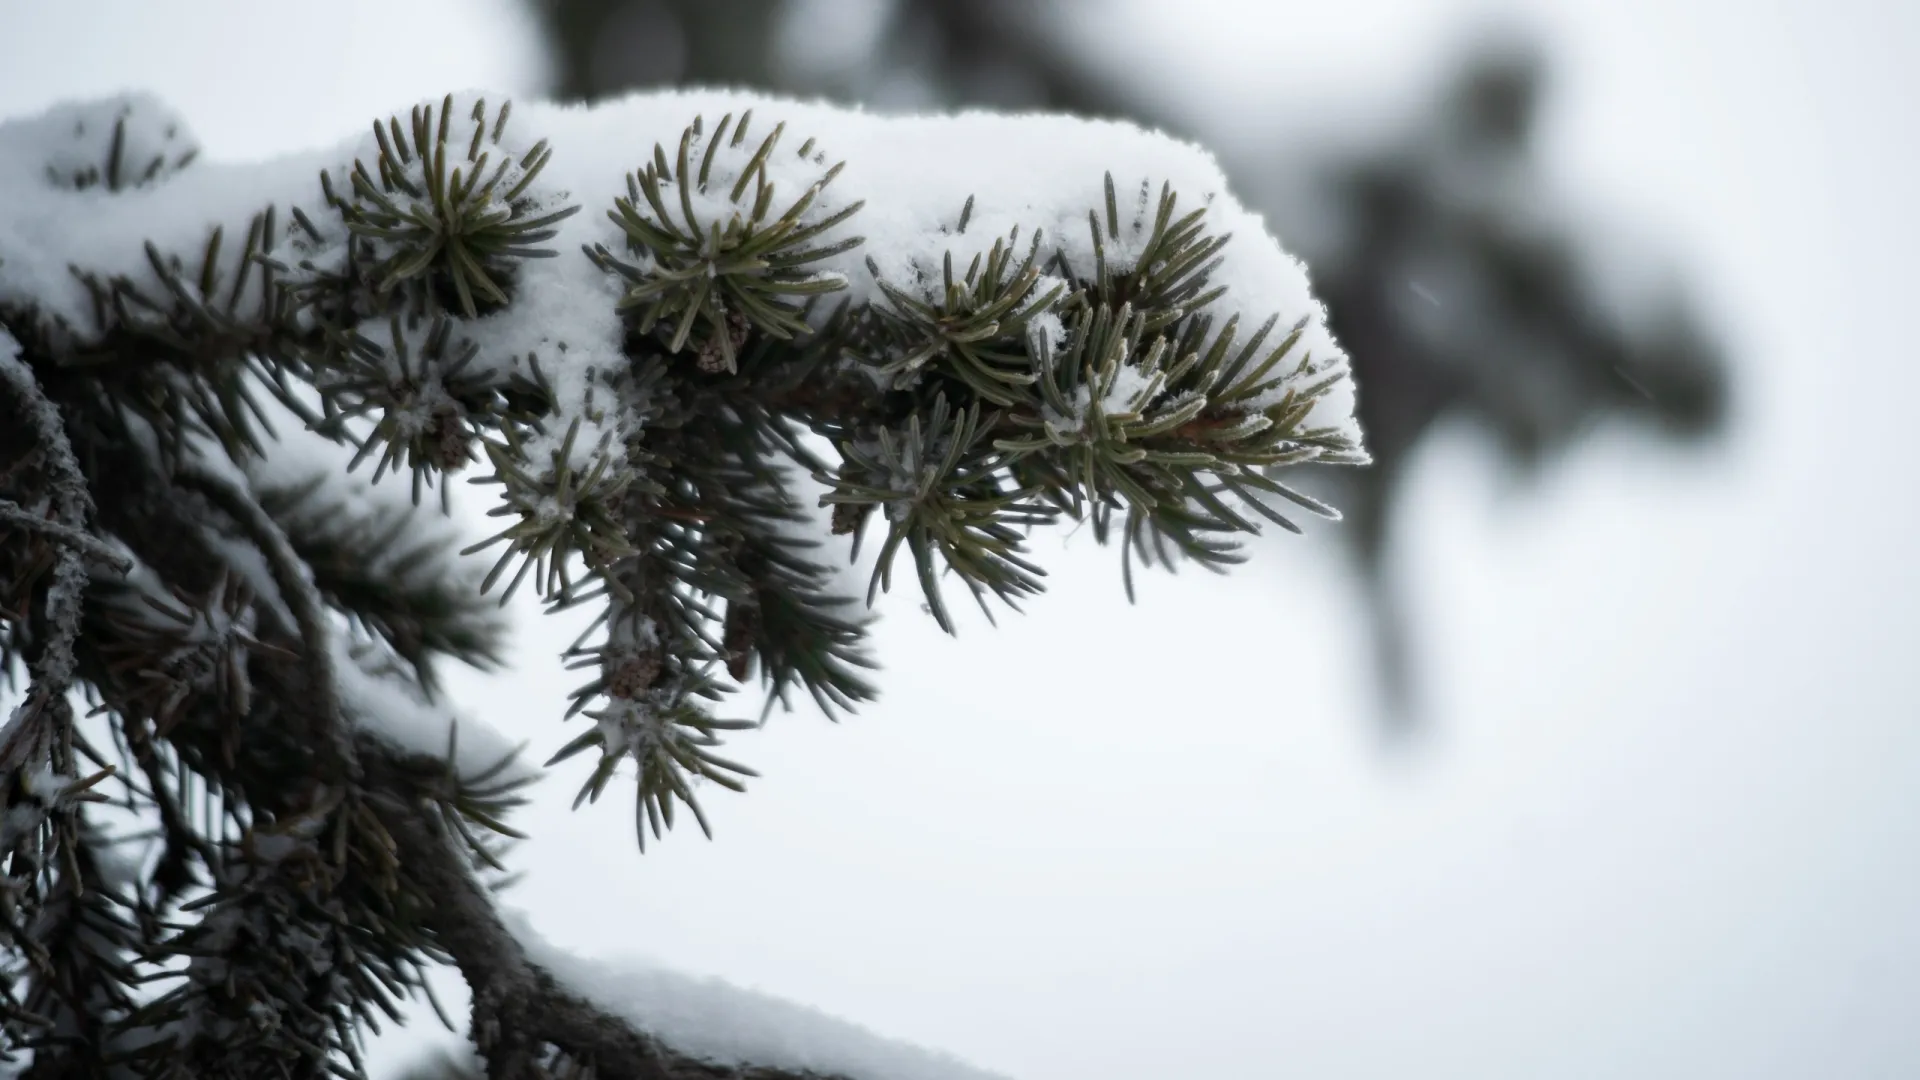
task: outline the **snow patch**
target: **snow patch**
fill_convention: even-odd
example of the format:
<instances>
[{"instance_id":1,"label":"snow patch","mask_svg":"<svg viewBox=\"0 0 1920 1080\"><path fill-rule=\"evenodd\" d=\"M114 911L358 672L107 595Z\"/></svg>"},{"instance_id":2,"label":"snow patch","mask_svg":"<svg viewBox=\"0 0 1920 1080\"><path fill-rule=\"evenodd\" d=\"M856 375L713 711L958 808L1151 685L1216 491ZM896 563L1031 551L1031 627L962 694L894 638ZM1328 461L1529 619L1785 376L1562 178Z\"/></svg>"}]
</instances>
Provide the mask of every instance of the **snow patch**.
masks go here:
<instances>
[{"instance_id":1,"label":"snow patch","mask_svg":"<svg viewBox=\"0 0 1920 1080\"><path fill-rule=\"evenodd\" d=\"M524 914L503 909L503 918L532 961L551 973L561 985L682 1053L724 1066L751 1065L844 1076L852 1080L1007 1080L1004 1076L976 1068L948 1054L889 1039L821 1011L716 979L685 974L639 958L591 959L566 952L542 938Z\"/></svg>"},{"instance_id":2,"label":"snow patch","mask_svg":"<svg viewBox=\"0 0 1920 1080\"><path fill-rule=\"evenodd\" d=\"M541 771L519 752L521 748L487 724L461 714L444 704L430 703L411 691L404 680L370 673L354 655L336 639L334 665L342 706L356 725L402 751L444 760L453 751L452 764L462 777L487 773L511 755L514 763L494 776L499 781L536 779Z\"/></svg>"},{"instance_id":3,"label":"snow patch","mask_svg":"<svg viewBox=\"0 0 1920 1080\"><path fill-rule=\"evenodd\" d=\"M860 199L865 207L815 241L823 244L858 235L865 243L817 264L814 271L848 283L835 297L866 305L882 296L868 260L889 283L911 290L938 274L943 252L960 268L1017 230L1022 248L1039 234L1042 260L1060 256L1077 275L1091 276L1096 262L1087 213L1106 207L1104 176L1113 175L1120 230L1101 242L1109 268L1129 267L1147 240L1162 183L1177 193L1176 214L1205 205L1210 230L1233 236L1212 279L1225 290L1206 310L1217 317L1306 319L1299 347L1322 372L1343 361L1300 262L1278 246L1261 217L1235 201L1214 158L1199 147L1128 124L1051 115L983 113L899 118L742 92L644 92L594 105L518 104L491 155L522 156L544 137L554 154L528 193L540 208L581 205L546 244L558 257L517 261L511 305L459 324L458 333L484 344L478 366L503 378L537 360L556 390L562 416L548 428L555 450L574 419L582 423L572 449L577 465L600 444L619 454L620 433L594 399L611 395L606 379L624 365L622 320L614 307L623 285L584 256L585 246L625 251L625 236L607 214L660 143L674 159L682 131L698 116L711 134L723 115L754 111L747 139L714 155L714 180L694 203L699 221L723 221L743 209L728 198L735 174L777 122L787 126L764 169L778 213L843 160L847 167L815 200L803 220L820 221ZM374 162L378 144L363 134L326 149L260 163L196 163L165 182L113 194L49 185L46 169L88 157L73 141L76 121L89 131L109 130L126 100L112 99L0 124L0 307L37 312L83 336L95 328L89 295L68 268L147 282L151 276L143 241L195 265L215 225L235 246L257 211L278 207L277 256L307 258L320 270L336 264L346 230L324 204L318 177L324 169L342 195L351 161ZM1354 433L1352 387L1343 384L1320 400L1307 423ZM450 142L464 152L477 93L455 94ZM318 242L293 224L290 209L300 206L322 234ZM141 134L144 152L173 120L156 119ZM956 230L968 198L974 201L964 233ZM662 199L678 214L678 193L669 186ZM1037 333L1055 339L1061 329L1043 321ZM492 116L506 97L485 95ZM95 135L95 156L105 157L106 138ZM151 102L139 115L168 116Z\"/></svg>"}]
</instances>

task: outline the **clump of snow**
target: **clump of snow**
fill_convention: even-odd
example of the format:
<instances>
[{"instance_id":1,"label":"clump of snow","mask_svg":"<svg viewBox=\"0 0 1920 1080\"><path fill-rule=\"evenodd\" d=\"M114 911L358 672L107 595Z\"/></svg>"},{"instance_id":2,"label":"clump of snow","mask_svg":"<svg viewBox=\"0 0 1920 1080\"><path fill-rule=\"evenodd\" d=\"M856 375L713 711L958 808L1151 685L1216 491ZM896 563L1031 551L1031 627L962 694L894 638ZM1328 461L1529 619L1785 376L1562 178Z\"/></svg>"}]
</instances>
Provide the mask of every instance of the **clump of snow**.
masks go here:
<instances>
[{"instance_id":1,"label":"clump of snow","mask_svg":"<svg viewBox=\"0 0 1920 1080\"><path fill-rule=\"evenodd\" d=\"M1056 310L1048 309L1037 314L1028 320L1029 350L1037 357L1042 356L1045 350L1058 349L1066 343L1068 333L1064 322ZM1032 295L1041 296L1057 293L1062 296L1066 296L1068 283L1057 276L1048 274L1038 277Z\"/></svg>"},{"instance_id":2,"label":"clump of snow","mask_svg":"<svg viewBox=\"0 0 1920 1080\"><path fill-rule=\"evenodd\" d=\"M950 1055L887 1038L812 1008L711 978L688 975L640 959L591 959L569 953L543 939L522 913L502 911L508 926L533 962L545 969L564 987L658 1039L675 1051L724 1066L760 1066L843 1076L853 1080L1007 1080L1004 1076L978 1069Z\"/></svg>"},{"instance_id":3,"label":"clump of snow","mask_svg":"<svg viewBox=\"0 0 1920 1080\"><path fill-rule=\"evenodd\" d=\"M22 139L34 141L43 149L37 160L25 157L0 168L40 168L40 182L62 188L81 190L117 180L122 187L161 181L198 153L198 145L184 119L152 95L131 92L89 102L57 105L34 119L20 123L32 133L22 132ZM116 130L118 134L117 178L109 173L114 167Z\"/></svg>"},{"instance_id":4,"label":"clump of snow","mask_svg":"<svg viewBox=\"0 0 1920 1080\"><path fill-rule=\"evenodd\" d=\"M1155 381L1138 367L1122 364L1116 368L1112 382L1099 399L1098 408L1101 415L1110 417L1135 416L1144 408L1146 400L1155 387ZM1078 391L1077 402L1083 416L1093 405L1093 384L1083 384Z\"/></svg>"},{"instance_id":5,"label":"clump of snow","mask_svg":"<svg viewBox=\"0 0 1920 1080\"><path fill-rule=\"evenodd\" d=\"M740 211L729 196L743 160L779 122L786 131L763 167L777 213L842 161L847 167L815 198L804 220L820 221L858 200L865 207L814 242L863 237L864 243L813 266L848 286L834 297L866 305L882 295L867 260L891 283L909 289L949 251L959 268L1017 230L1023 247L1038 233L1043 263L1059 256L1079 276L1095 270L1088 211L1105 209L1105 175L1113 175L1121 229L1101 242L1109 267L1127 268L1148 237L1162 184L1177 193L1176 214L1204 205L1210 231L1233 235L1212 280L1225 290L1207 309L1221 321L1236 312L1253 325L1276 313L1284 326L1305 319L1300 348L1322 372L1344 361L1299 261L1278 247L1260 216L1236 202L1214 157L1198 147L1127 124L1050 115L968 114L897 118L740 92L692 91L638 94L594 105L518 104L492 152L518 157L546 138L554 153L528 193L542 211L576 203L583 211L555 225L554 258L518 261L509 306L463 323L461 334L483 344L480 371L525 374L535 357L561 402L562 422L548 427L556 440L578 419L574 456L620 451L620 433L593 399L624 363L619 279L592 265L583 247L625 251L625 236L607 214L659 143L674 160L682 132L699 116L711 134L723 116L754 112L748 137L716 155L712 181L694 209L703 223ZM87 293L68 268L151 281L143 241L195 263L215 225L236 245L254 214L272 204L280 209L276 256L332 266L346 230L323 203L318 177L324 169L344 196L346 171L356 159L372 164L377 143L367 134L312 153L252 164L198 163L165 184L111 195L55 188L44 181L47 164L73 159L71 116L109 117L115 104L64 107L32 120L0 122L0 309L32 309L85 335L93 317ZM1344 385L1319 400L1307 423L1354 432L1351 387ZM451 140L463 154L477 93L454 95ZM291 208L300 207L324 235L317 243L292 224ZM964 233L954 227L970 197L974 203ZM678 193L669 187L662 198L678 214ZM1060 329L1042 321L1037 333L1057 337Z\"/></svg>"},{"instance_id":6,"label":"clump of snow","mask_svg":"<svg viewBox=\"0 0 1920 1080\"><path fill-rule=\"evenodd\" d=\"M619 757L630 754L643 763L655 749L669 754L680 743L691 741L699 745L718 745L716 740L675 724L665 711L675 703L673 688L663 687L647 691L639 698L611 697L601 709L590 712L603 742L603 753L609 757Z\"/></svg>"},{"instance_id":7,"label":"clump of snow","mask_svg":"<svg viewBox=\"0 0 1920 1080\"><path fill-rule=\"evenodd\" d=\"M1103 389L1099 384L1105 380L1098 378L1080 383L1068 400L1065 414L1046 406L1043 415L1048 427L1060 436L1075 432L1084 437L1091 433L1090 421L1096 417L1126 420L1136 419L1147 411L1160 390L1163 380L1136 366L1125 364L1124 359L1113 370L1111 380Z\"/></svg>"}]
</instances>

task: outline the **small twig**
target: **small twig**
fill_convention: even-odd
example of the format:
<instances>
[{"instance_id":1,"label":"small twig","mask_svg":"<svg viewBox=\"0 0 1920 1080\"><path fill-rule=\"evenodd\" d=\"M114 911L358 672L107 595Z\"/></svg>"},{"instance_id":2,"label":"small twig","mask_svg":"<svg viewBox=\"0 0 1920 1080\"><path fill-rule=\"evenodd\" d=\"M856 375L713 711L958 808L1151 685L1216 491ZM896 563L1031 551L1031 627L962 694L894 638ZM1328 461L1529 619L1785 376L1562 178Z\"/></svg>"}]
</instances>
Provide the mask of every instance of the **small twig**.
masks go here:
<instances>
[{"instance_id":1,"label":"small twig","mask_svg":"<svg viewBox=\"0 0 1920 1080\"><path fill-rule=\"evenodd\" d=\"M51 631L44 646L31 665L31 680L27 698L0 730L0 770L24 768L31 759L44 756L60 771L72 776L71 709L50 708L71 686L75 662L74 649L80 630L83 596L88 579L82 546L66 543L58 556L44 606ZM0 383L4 383L21 422L34 433L50 479L55 523L69 534L86 535L86 524L93 508L85 477L74 454L58 408L46 396L12 336L0 328ZM60 718L51 726L38 721L49 714Z\"/></svg>"},{"instance_id":2,"label":"small twig","mask_svg":"<svg viewBox=\"0 0 1920 1080\"><path fill-rule=\"evenodd\" d=\"M228 479L196 465L182 465L175 478L203 494L237 523L258 547L269 566L303 640L301 649L317 711L330 727L325 733L332 746L344 779L357 780L362 774L352 738L341 708L331 629L324 603L305 566L284 533L247 490Z\"/></svg>"},{"instance_id":3,"label":"small twig","mask_svg":"<svg viewBox=\"0 0 1920 1080\"><path fill-rule=\"evenodd\" d=\"M61 543L77 547L82 554L100 566L123 577L131 572L133 564L128 558L94 535L34 513L9 500L0 499L0 522L45 535Z\"/></svg>"}]
</instances>

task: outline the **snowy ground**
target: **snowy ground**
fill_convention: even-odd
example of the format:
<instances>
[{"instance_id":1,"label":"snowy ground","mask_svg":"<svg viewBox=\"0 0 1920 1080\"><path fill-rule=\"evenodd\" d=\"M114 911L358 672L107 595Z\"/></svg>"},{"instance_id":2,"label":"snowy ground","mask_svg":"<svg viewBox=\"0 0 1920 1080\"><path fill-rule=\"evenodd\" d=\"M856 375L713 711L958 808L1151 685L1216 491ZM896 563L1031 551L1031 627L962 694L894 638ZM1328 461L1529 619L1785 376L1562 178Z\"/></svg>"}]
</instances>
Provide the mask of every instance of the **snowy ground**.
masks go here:
<instances>
[{"instance_id":1,"label":"snowy ground","mask_svg":"<svg viewBox=\"0 0 1920 1080\"><path fill-rule=\"evenodd\" d=\"M1739 431L1724 452L1687 463L1603 438L1524 498L1507 499L1479 447L1454 439L1428 456L1407 527L1424 541L1409 565L1439 732L1415 758L1383 761L1367 739L1362 630L1329 542L1273 541L1259 568L1234 579L1148 579L1138 608L1124 606L1112 560L1079 541L1053 558L1055 591L1027 616L947 642L911 609L891 612L884 703L836 730L808 715L782 718L739 752L768 776L745 798L711 800L718 841L679 836L640 858L620 804L567 815L571 784L555 782L532 814L516 901L554 943L607 957L629 952L774 992L1027 1080L1164 1076L1890 1076L1920 1073L1920 1035L1908 1013L1920 989L1920 689L1903 673L1920 633L1906 405L1920 385L1905 317L1920 232L1920 166L1908 134L1920 13L1897 4L1542 2L1535 13L1567 65L1548 125L1562 178L1666 234L1730 327L1744 379ZM455 87L526 85L527 33L503 2L342 3L322 12L241 2L0 4L0 114L137 84L175 103L218 157L257 157L340 138L377 112ZM1318 104L1374 80L1417 86L1403 65L1437 53L1461 3L1354 0L1255 17L1195 42L1184 92L1200 96L1264 40L1289 92ZM546 749L562 742L558 626L527 624L515 675L460 685L461 702ZM440 23L424 58L374 32L391 18ZM268 47L234 51L216 32L234 20ZM1129 0L1145 45L1159 5ZM1211 3L1179 5L1204 30ZM1061 686L1040 665L1089 674Z\"/></svg>"}]
</instances>

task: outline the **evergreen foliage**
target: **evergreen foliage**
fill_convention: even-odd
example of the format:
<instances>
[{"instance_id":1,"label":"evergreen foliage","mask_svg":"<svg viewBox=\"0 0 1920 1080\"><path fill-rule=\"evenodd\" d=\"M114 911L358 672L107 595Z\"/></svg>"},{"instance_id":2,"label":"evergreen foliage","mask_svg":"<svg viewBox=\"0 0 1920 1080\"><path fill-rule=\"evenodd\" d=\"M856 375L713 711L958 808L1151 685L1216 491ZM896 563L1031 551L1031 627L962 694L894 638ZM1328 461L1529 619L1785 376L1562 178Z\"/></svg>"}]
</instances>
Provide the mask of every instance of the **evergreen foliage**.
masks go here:
<instances>
[{"instance_id":1,"label":"evergreen foliage","mask_svg":"<svg viewBox=\"0 0 1920 1080\"><path fill-rule=\"evenodd\" d=\"M1234 101L1237 155L1225 161L1238 189L1312 265L1331 327L1349 351L1362 394L1356 411L1376 465L1337 478L1291 477L1339 500L1349 521L1338 533L1357 558L1371 611L1390 730L1408 732L1419 713L1413 650L1387 550L1420 538L1394 536L1394 518L1419 451L1433 433L1463 427L1488 436L1505 465L1523 476L1568 450L1604 422L1627 420L1637 432L1695 441L1724 431L1734 388L1729 356L1678 280L1661 290L1650 310L1635 313L1608 302L1590 257L1598 239L1538 199L1537 153L1551 66L1537 42L1495 39L1475 44L1430 95L1431 104L1379 145L1299 137L1314 118L1280 103ZM827 64L792 48L786 27L797 0L539 0L526 5L553 45L555 90L569 98L595 98L661 83L725 84L891 105L1055 109L1082 115L1124 117L1205 142L1207 130L1160 79L1116 71L1089 42L1078 0L888 0L866 53ZM1437 304L1428 291L1436 265L1456 287Z\"/></svg>"},{"instance_id":2,"label":"evergreen foliage","mask_svg":"<svg viewBox=\"0 0 1920 1080\"><path fill-rule=\"evenodd\" d=\"M510 109L447 100L374 123L374 153L315 181L307 204L261 208L238 238L217 227L185 253L148 244L138 272L74 265L92 321L30 299L0 303L0 638L16 692L0 741L5 981L0 1033L29 1076L220 1077L358 1075L358 1041L451 961L475 991L469 1034L492 1075L719 1076L559 988L504 930L477 872L499 870L511 812L534 773L495 748L470 746L437 697L437 664L503 661L495 600L526 584L554 610L589 607L597 618L569 655L584 678L567 711L592 722L554 758L594 757L579 798L598 799L631 761L640 841L689 816L704 830L703 785L739 790L754 771L725 754L727 694L756 676L779 702L801 689L831 716L876 696L862 598L837 593L831 562L871 528L879 551L868 603L906 555L935 620L953 630L942 579L954 578L988 614L1040 592L1044 573L1027 552L1031 530L1055 520L1086 521L1137 559L1227 565L1264 520L1296 529L1272 499L1331 517L1331 510L1272 477L1278 465L1365 463L1355 430L1315 409L1347 379L1342 358L1311 355L1266 311L1215 317L1223 236L1171 186L1087 208L1091 264L1018 229L960 267L950 250L923 251L911 280L876 279L865 304L822 261L858 250L862 206L822 198L844 166L745 113L692 121L601 202L540 183L555 147L508 152ZM502 356L499 322L527 303L528 260L583 258L609 278L624 331L620 368L577 371L563 351ZM422 496L477 461L497 499L492 569L461 558ZM289 416L369 471L289 469ZM62 186L126 188L124 112L94 172L53 169ZM557 225L584 208L605 212L625 244L555 250ZM407 473L411 503L369 501L362 478ZM449 744L423 747L394 735L407 716L437 721ZM768 165L780 153L809 169L807 187L776 191ZM189 153L138 172L150 184L192 164Z\"/></svg>"}]
</instances>

